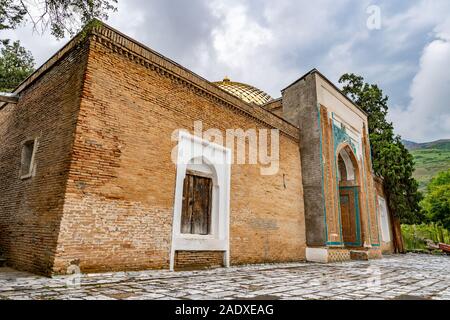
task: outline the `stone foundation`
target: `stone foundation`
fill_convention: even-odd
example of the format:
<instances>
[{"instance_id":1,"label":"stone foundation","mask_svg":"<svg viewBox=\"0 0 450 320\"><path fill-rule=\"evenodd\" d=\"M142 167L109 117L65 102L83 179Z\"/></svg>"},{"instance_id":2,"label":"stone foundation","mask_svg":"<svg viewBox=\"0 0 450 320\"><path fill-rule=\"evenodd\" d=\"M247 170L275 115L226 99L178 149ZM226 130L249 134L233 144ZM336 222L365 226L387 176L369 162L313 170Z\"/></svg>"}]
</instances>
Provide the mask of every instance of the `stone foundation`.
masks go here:
<instances>
[{"instance_id":1,"label":"stone foundation","mask_svg":"<svg viewBox=\"0 0 450 320\"><path fill-rule=\"evenodd\" d=\"M337 262L341 262L353 260L361 260L378 259L382 258L382 253L380 248L365 248L357 249L343 248L321 247L316 248L306 248L306 257L307 261L311 262L328 263Z\"/></svg>"},{"instance_id":2,"label":"stone foundation","mask_svg":"<svg viewBox=\"0 0 450 320\"><path fill-rule=\"evenodd\" d=\"M348 249L342 248L329 248L328 251L328 262L340 262L349 261L350 259L350 252Z\"/></svg>"},{"instance_id":3,"label":"stone foundation","mask_svg":"<svg viewBox=\"0 0 450 320\"><path fill-rule=\"evenodd\" d=\"M368 250L369 259L381 259L383 257L382 254L382 250L378 247L373 247Z\"/></svg>"},{"instance_id":4,"label":"stone foundation","mask_svg":"<svg viewBox=\"0 0 450 320\"><path fill-rule=\"evenodd\" d=\"M226 252L220 251L177 251L175 254L175 270L183 270L204 269L209 268L224 267L224 253Z\"/></svg>"},{"instance_id":5,"label":"stone foundation","mask_svg":"<svg viewBox=\"0 0 450 320\"><path fill-rule=\"evenodd\" d=\"M350 253L351 260L369 261L369 256L367 251L363 250L351 250Z\"/></svg>"},{"instance_id":6,"label":"stone foundation","mask_svg":"<svg viewBox=\"0 0 450 320\"><path fill-rule=\"evenodd\" d=\"M322 248L306 248L306 255L307 261L313 262L326 263L350 261L350 251L345 248L328 248L324 247Z\"/></svg>"}]
</instances>

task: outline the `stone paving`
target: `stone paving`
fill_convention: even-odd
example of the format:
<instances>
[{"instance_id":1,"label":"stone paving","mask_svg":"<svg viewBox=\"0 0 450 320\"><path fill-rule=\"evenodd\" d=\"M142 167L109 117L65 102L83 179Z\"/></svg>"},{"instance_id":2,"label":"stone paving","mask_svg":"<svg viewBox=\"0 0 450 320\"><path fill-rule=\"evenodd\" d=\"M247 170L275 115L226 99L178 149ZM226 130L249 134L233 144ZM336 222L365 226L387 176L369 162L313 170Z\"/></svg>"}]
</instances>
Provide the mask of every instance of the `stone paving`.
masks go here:
<instances>
[{"instance_id":1,"label":"stone paving","mask_svg":"<svg viewBox=\"0 0 450 320\"><path fill-rule=\"evenodd\" d=\"M380 260L362 261L328 264L304 263L272 264L232 267L227 269L176 272L164 271L127 272L64 276L47 278L0 267L0 299L141 299L290 299L416 299L450 299L450 256L440 256L409 254L388 256Z\"/></svg>"}]
</instances>

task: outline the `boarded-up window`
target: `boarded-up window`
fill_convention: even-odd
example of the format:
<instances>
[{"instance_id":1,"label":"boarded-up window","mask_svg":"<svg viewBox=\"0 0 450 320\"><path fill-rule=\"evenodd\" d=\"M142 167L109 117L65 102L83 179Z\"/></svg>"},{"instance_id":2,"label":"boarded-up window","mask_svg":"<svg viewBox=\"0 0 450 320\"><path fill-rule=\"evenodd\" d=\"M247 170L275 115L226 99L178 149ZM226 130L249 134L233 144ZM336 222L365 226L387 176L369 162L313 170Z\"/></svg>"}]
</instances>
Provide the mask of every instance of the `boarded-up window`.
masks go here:
<instances>
[{"instance_id":1,"label":"boarded-up window","mask_svg":"<svg viewBox=\"0 0 450 320\"><path fill-rule=\"evenodd\" d=\"M181 221L181 233L186 234L195 234L206 235L210 233L212 186L212 179L189 174L187 174L184 180L182 212Z\"/></svg>"},{"instance_id":2,"label":"boarded-up window","mask_svg":"<svg viewBox=\"0 0 450 320\"><path fill-rule=\"evenodd\" d=\"M25 142L22 146L21 165L21 176L22 178L31 176L31 175L33 168L33 160L35 148L35 142L34 140L30 140Z\"/></svg>"}]
</instances>

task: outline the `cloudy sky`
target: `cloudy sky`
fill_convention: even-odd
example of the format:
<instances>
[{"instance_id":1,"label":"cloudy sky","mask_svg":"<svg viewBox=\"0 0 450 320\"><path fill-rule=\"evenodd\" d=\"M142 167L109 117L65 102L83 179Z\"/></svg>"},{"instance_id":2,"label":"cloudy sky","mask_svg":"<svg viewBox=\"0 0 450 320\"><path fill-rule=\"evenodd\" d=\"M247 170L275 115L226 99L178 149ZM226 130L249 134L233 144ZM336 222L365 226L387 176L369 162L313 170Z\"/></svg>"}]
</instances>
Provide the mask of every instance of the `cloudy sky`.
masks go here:
<instances>
[{"instance_id":1,"label":"cloudy sky","mask_svg":"<svg viewBox=\"0 0 450 320\"><path fill-rule=\"evenodd\" d=\"M397 132L405 139L421 142L445 138L450 138L450 0L314 0L239 0L119 0L118 12L111 15L107 23L212 81L220 80L227 74L232 80L249 83L264 90L274 97L280 97L280 90L312 68L316 68L336 83L342 73L351 72L362 75L370 82L379 84L390 97L390 118L394 123ZM23 45L33 52L39 66L69 39L57 41L48 34L32 34L31 26L27 25L18 30L6 33L8 37L21 40ZM377 7L380 13L378 22Z\"/></svg>"}]
</instances>

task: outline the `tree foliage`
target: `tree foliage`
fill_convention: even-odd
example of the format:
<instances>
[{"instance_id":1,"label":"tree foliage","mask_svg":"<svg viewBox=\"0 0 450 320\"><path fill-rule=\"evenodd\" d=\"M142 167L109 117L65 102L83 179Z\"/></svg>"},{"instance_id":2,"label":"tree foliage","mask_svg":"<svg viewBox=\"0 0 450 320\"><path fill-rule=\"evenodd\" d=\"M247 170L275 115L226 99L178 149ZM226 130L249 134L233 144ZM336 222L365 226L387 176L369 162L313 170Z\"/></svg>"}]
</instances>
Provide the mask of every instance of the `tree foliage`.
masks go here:
<instances>
[{"instance_id":1,"label":"tree foliage","mask_svg":"<svg viewBox=\"0 0 450 320\"><path fill-rule=\"evenodd\" d=\"M94 18L107 19L109 12L116 11L117 0L35 0L31 1L13 0L0 0L0 30L14 29L23 23L27 22L31 22L35 31L42 32L49 29L56 38L62 38L66 35L72 35ZM0 40L1 55L0 58L0 91L9 91L13 89L33 71L34 65L34 60L30 52L23 48L18 41L10 44L10 40Z\"/></svg>"},{"instance_id":2,"label":"tree foliage","mask_svg":"<svg viewBox=\"0 0 450 320\"><path fill-rule=\"evenodd\" d=\"M353 74L344 74L338 82L343 83L343 92L368 114L368 122L369 136L371 143L373 169L376 175L383 177L385 190L386 190L389 209L404 223L420 223L423 219L423 215L419 205L421 199L421 195L418 191L418 184L412 176L414 169L414 162L412 156L402 143L400 136L395 136L393 124L386 119L388 111L388 98L376 84L369 84L365 82L363 77Z\"/></svg>"},{"instance_id":3,"label":"tree foliage","mask_svg":"<svg viewBox=\"0 0 450 320\"><path fill-rule=\"evenodd\" d=\"M426 212L426 216L429 221L443 225L446 229L450 230L450 169L440 173L432 179L427 188L427 193L423 201L421 202L422 206Z\"/></svg>"},{"instance_id":4,"label":"tree foliage","mask_svg":"<svg viewBox=\"0 0 450 320\"><path fill-rule=\"evenodd\" d=\"M17 86L34 71L34 60L32 54L23 47L21 46L19 41L15 41L11 45L9 40L1 40L0 61L0 91L12 91Z\"/></svg>"},{"instance_id":5,"label":"tree foliage","mask_svg":"<svg viewBox=\"0 0 450 320\"><path fill-rule=\"evenodd\" d=\"M67 34L72 35L94 18L107 19L109 12L118 10L116 9L117 0L56 0L34 1L10 0L0 0L0 30L9 29L14 29L23 22L27 21L31 22L35 31L42 32L49 28L52 34L57 38L62 38Z\"/></svg>"},{"instance_id":6,"label":"tree foliage","mask_svg":"<svg viewBox=\"0 0 450 320\"><path fill-rule=\"evenodd\" d=\"M20 1L8 0L0 0L0 30L9 29L13 29L17 27L17 25L21 23L24 17L27 13Z\"/></svg>"}]
</instances>

